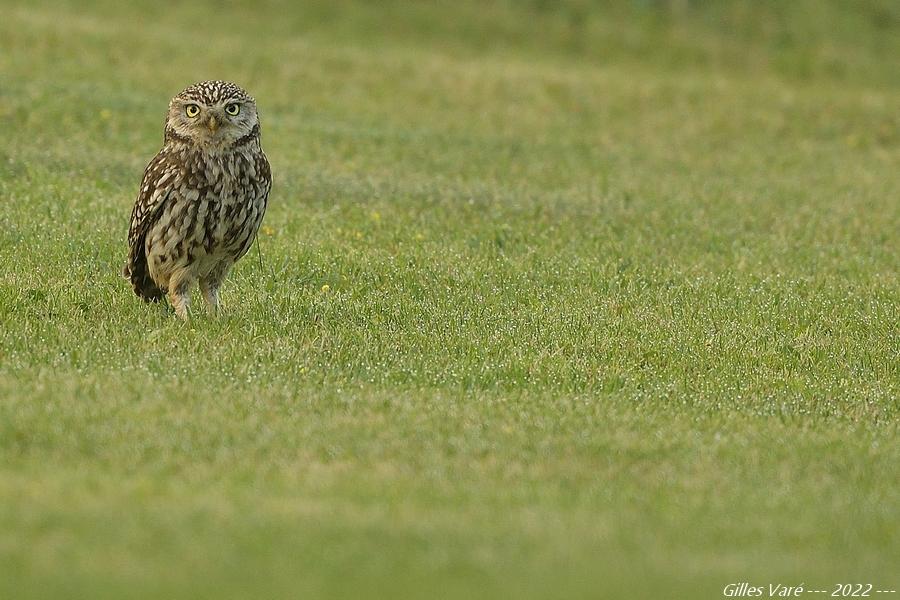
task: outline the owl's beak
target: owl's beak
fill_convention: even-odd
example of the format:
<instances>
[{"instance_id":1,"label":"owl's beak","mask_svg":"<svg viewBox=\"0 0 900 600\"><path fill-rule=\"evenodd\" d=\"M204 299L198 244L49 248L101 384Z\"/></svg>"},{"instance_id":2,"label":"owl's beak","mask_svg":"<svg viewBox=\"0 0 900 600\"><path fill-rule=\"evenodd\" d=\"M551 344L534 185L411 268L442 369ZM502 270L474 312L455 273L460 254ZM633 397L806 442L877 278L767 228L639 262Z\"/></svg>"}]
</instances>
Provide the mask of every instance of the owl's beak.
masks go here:
<instances>
[{"instance_id":1,"label":"owl's beak","mask_svg":"<svg viewBox=\"0 0 900 600\"><path fill-rule=\"evenodd\" d=\"M210 116L207 122L207 126L212 133L215 133L219 127L219 123L214 115L210 115Z\"/></svg>"}]
</instances>

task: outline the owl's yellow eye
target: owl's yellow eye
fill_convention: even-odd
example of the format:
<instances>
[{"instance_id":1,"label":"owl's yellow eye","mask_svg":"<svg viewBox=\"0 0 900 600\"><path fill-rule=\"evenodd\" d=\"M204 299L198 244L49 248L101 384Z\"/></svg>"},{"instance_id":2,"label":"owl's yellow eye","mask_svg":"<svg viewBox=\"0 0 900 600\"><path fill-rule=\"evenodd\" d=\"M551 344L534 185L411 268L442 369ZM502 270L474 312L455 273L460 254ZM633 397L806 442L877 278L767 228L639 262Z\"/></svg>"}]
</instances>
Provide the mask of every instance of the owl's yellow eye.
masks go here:
<instances>
[{"instance_id":1,"label":"owl's yellow eye","mask_svg":"<svg viewBox=\"0 0 900 600\"><path fill-rule=\"evenodd\" d=\"M196 104L189 104L185 106L185 113L188 117L193 118L197 116L200 112L200 107Z\"/></svg>"},{"instance_id":2,"label":"owl's yellow eye","mask_svg":"<svg viewBox=\"0 0 900 600\"><path fill-rule=\"evenodd\" d=\"M234 103L226 105L225 109L226 113L232 116L238 115L240 111L240 105Z\"/></svg>"}]
</instances>

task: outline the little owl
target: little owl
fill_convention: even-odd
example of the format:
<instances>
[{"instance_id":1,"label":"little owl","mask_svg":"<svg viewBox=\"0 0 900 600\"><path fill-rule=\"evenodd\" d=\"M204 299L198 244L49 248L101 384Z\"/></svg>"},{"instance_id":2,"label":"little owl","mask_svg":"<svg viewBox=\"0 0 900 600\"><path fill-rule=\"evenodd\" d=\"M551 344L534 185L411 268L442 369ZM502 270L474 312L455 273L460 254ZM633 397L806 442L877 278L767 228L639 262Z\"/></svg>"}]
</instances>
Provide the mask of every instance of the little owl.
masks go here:
<instances>
[{"instance_id":1,"label":"little owl","mask_svg":"<svg viewBox=\"0 0 900 600\"><path fill-rule=\"evenodd\" d=\"M218 290L231 268L251 247L266 209L271 183L271 170L260 144L260 128L255 100L234 83L220 81L207 81L190 86L171 100L166 118L163 147L146 168L132 215L128 238L129 250L124 272L137 295L147 301L159 301L165 293L179 318L187 318L192 287L198 282L206 301L215 313L218 308Z\"/></svg>"}]
</instances>

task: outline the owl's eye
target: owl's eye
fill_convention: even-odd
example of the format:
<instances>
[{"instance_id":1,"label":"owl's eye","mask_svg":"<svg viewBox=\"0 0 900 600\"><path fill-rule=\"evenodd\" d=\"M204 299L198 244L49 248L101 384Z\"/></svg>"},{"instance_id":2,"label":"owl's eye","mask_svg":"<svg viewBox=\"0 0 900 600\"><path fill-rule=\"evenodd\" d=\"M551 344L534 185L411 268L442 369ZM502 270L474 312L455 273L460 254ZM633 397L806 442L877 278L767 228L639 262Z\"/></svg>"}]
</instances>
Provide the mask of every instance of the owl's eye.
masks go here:
<instances>
[{"instance_id":1,"label":"owl's eye","mask_svg":"<svg viewBox=\"0 0 900 600\"><path fill-rule=\"evenodd\" d=\"M226 113L232 116L238 115L240 111L240 105L233 103L232 104L228 104L225 108Z\"/></svg>"},{"instance_id":2,"label":"owl's eye","mask_svg":"<svg viewBox=\"0 0 900 600\"><path fill-rule=\"evenodd\" d=\"M185 113L188 117L193 118L197 116L200 112L200 107L196 104L189 104L185 106Z\"/></svg>"}]
</instances>

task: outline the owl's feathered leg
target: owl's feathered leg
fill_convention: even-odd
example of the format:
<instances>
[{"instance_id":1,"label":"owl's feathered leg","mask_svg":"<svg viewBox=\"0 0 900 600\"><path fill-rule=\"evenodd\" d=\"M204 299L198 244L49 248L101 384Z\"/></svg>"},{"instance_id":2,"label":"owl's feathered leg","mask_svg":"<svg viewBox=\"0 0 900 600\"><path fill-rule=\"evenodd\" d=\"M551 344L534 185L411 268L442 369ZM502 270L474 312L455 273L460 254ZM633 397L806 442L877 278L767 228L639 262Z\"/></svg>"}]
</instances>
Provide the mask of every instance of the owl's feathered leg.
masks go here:
<instances>
[{"instance_id":1,"label":"owl's feathered leg","mask_svg":"<svg viewBox=\"0 0 900 600\"><path fill-rule=\"evenodd\" d=\"M204 298L209 308L213 315L218 316L219 312L219 305L220 305L218 293L218 287L212 286L207 280L201 280L200 287Z\"/></svg>"},{"instance_id":2,"label":"owl's feathered leg","mask_svg":"<svg viewBox=\"0 0 900 600\"><path fill-rule=\"evenodd\" d=\"M189 320L190 296L190 290L196 280L190 274L186 268L173 274L170 279L168 289L168 298L177 316L184 320Z\"/></svg>"},{"instance_id":3,"label":"owl's feathered leg","mask_svg":"<svg viewBox=\"0 0 900 600\"><path fill-rule=\"evenodd\" d=\"M200 283L200 287L204 298L207 304L214 315L218 315L220 305L218 291L222 283L227 276L233 264L228 261L224 261L218 264L206 277L201 278Z\"/></svg>"},{"instance_id":4,"label":"owl's feathered leg","mask_svg":"<svg viewBox=\"0 0 900 600\"><path fill-rule=\"evenodd\" d=\"M183 320L188 320L189 316L190 298L189 294L178 295L171 292L169 294L169 300L177 316Z\"/></svg>"}]
</instances>

